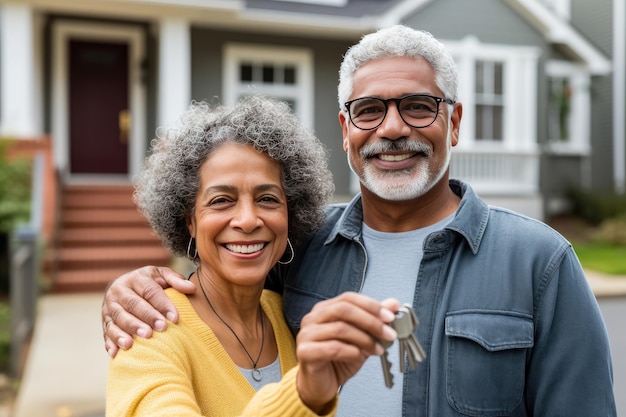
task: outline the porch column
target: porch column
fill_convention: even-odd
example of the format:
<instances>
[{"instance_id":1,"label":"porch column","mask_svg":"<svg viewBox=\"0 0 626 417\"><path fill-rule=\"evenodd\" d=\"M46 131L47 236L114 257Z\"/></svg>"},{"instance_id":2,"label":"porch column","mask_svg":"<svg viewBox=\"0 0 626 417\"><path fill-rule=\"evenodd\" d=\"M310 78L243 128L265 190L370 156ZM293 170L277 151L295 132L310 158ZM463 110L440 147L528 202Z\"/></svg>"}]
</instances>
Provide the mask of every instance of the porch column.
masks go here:
<instances>
[{"instance_id":1,"label":"porch column","mask_svg":"<svg viewBox=\"0 0 626 417\"><path fill-rule=\"evenodd\" d=\"M614 95L613 110L613 163L614 189L616 193L622 195L626 193L626 124L624 117L626 111L626 6L623 0L614 0L613 5L613 88Z\"/></svg>"},{"instance_id":2,"label":"porch column","mask_svg":"<svg viewBox=\"0 0 626 417\"><path fill-rule=\"evenodd\" d=\"M168 125L177 120L181 113L188 108L191 98L191 52L190 29L189 24L185 19L171 18L160 21L159 40L159 71L158 94L158 116L157 123L159 127Z\"/></svg>"},{"instance_id":3,"label":"porch column","mask_svg":"<svg viewBox=\"0 0 626 417\"><path fill-rule=\"evenodd\" d=\"M1 16L0 31L0 74L0 135L19 137L32 137L41 133L38 118L39 105L35 98L36 75L34 33L34 19L32 10L28 5L13 3L1 5L0 12Z\"/></svg>"}]
</instances>

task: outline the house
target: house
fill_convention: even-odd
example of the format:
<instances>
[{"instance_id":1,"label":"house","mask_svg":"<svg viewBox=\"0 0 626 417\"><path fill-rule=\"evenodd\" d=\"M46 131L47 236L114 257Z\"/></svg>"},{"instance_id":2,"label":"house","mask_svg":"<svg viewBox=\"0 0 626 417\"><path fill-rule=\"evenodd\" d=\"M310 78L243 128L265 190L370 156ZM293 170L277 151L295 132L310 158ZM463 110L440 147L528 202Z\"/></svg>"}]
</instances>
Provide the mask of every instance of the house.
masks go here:
<instances>
[{"instance_id":1,"label":"house","mask_svg":"<svg viewBox=\"0 0 626 417\"><path fill-rule=\"evenodd\" d=\"M337 200L345 200L358 191L358 182L349 170L341 146L336 89L338 68L345 50L365 33L396 23L430 31L450 48L460 69L460 97L465 109L459 145L453 150L452 175L468 181L488 202L544 219L567 208L563 196L569 186L625 192L626 179L625 120L626 72L624 68L626 11L621 0L300 0L0 0L0 135L27 138L48 136L61 189L68 184L130 183L140 169L155 130L174 121L193 99L233 104L240 96L254 92L276 96L289 102L304 123L314 129L330 151L330 167L335 177Z\"/></svg>"}]
</instances>

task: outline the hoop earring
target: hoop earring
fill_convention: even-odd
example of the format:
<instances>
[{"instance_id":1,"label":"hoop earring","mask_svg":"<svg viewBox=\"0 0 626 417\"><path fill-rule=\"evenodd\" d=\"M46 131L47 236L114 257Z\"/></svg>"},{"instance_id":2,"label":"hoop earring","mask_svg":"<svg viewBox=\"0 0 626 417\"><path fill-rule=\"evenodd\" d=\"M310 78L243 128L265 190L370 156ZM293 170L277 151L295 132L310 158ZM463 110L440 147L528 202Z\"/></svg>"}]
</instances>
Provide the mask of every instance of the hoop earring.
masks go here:
<instances>
[{"instance_id":1,"label":"hoop earring","mask_svg":"<svg viewBox=\"0 0 626 417\"><path fill-rule=\"evenodd\" d=\"M187 250L187 258L192 261L194 261L197 259L198 255L197 247L194 243L194 256L191 256L191 252L190 254L192 242L194 241L194 237L190 237Z\"/></svg>"},{"instance_id":2,"label":"hoop earring","mask_svg":"<svg viewBox=\"0 0 626 417\"><path fill-rule=\"evenodd\" d=\"M278 263L284 265L290 264L293 260L295 256L295 252L291 243L289 239L288 240L288 246L291 252L291 256L289 260L285 262L283 262L279 260Z\"/></svg>"}]
</instances>

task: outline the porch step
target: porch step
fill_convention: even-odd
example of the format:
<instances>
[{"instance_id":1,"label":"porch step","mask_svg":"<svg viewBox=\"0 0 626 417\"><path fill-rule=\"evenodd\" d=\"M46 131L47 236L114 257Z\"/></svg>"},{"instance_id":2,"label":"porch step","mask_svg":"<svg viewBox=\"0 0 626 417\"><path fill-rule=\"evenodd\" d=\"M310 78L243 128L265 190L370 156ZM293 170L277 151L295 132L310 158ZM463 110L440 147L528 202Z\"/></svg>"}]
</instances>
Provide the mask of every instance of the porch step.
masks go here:
<instances>
[{"instance_id":1,"label":"porch step","mask_svg":"<svg viewBox=\"0 0 626 417\"><path fill-rule=\"evenodd\" d=\"M67 248L72 247L86 247L93 246L98 247L105 244L109 246L121 244L125 246L137 246L154 244L156 236L152 230L143 226L135 226L121 227L111 226L106 228L102 227L92 227L70 228L65 229L61 237L62 241L62 246Z\"/></svg>"},{"instance_id":2,"label":"porch step","mask_svg":"<svg viewBox=\"0 0 626 417\"><path fill-rule=\"evenodd\" d=\"M62 293L90 292L106 288L106 287L112 280L129 271L129 268L101 268L97 269L85 269L81 270L59 271L57 277L54 287L54 292Z\"/></svg>"},{"instance_id":3,"label":"porch step","mask_svg":"<svg viewBox=\"0 0 626 417\"><path fill-rule=\"evenodd\" d=\"M145 265L170 266L173 257L162 246L158 237L154 234L146 220L138 211L132 199L132 185L111 185L75 186L68 185L63 189L61 214L57 244L47 256L52 288L56 292L99 291L121 274Z\"/></svg>"},{"instance_id":4,"label":"porch step","mask_svg":"<svg viewBox=\"0 0 626 417\"><path fill-rule=\"evenodd\" d=\"M141 266L145 265L157 259L162 259L169 260L169 253L163 248L154 245L152 246L114 247L100 247L62 248L59 254L59 266L62 270L91 269L106 269L111 264L121 267L126 266L131 269L138 264Z\"/></svg>"},{"instance_id":5,"label":"porch step","mask_svg":"<svg viewBox=\"0 0 626 417\"><path fill-rule=\"evenodd\" d=\"M97 193L90 189L94 187L78 186L73 186L72 189L67 190L64 196L64 207L69 209L76 208L92 207L107 208L129 208L129 198L132 202L132 191L121 187L105 186L98 187ZM132 207L134 210L134 203Z\"/></svg>"},{"instance_id":6,"label":"porch step","mask_svg":"<svg viewBox=\"0 0 626 417\"><path fill-rule=\"evenodd\" d=\"M102 209L97 207L84 207L80 209L64 209L62 224L64 228L71 229L75 227L113 227L118 226L123 227L142 226L146 225L146 221L135 208Z\"/></svg>"}]
</instances>

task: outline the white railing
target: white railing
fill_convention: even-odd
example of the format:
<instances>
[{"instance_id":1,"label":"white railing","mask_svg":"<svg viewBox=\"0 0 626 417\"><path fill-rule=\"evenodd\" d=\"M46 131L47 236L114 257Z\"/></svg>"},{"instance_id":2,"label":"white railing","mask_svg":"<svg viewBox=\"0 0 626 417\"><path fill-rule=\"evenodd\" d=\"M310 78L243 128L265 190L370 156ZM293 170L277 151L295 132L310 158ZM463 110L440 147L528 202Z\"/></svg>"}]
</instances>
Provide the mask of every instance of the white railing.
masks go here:
<instances>
[{"instance_id":1,"label":"white railing","mask_svg":"<svg viewBox=\"0 0 626 417\"><path fill-rule=\"evenodd\" d=\"M450 178L459 178L469 183L478 194L485 195L496 195L511 196L532 195L539 193L539 154L531 152L498 152L494 151L488 152L473 152L465 150L453 149L452 154Z\"/></svg>"}]
</instances>

